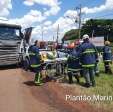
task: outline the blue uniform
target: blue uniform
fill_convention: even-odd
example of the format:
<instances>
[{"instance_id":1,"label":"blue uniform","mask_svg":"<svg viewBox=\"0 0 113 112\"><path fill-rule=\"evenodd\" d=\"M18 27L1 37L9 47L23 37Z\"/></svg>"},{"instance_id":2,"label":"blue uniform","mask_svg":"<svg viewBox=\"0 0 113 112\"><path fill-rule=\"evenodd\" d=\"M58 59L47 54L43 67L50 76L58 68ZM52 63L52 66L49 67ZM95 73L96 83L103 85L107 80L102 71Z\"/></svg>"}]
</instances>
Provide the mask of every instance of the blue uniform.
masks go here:
<instances>
[{"instance_id":1,"label":"blue uniform","mask_svg":"<svg viewBox=\"0 0 113 112\"><path fill-rule=\"evenodd\" d=\"M103 58L104 62L111 62L112 60L112 51L110 47L106 45L105 47L104 45L103 52Z\"/></svg>"},{"instance_id":2,"label":"blue uniform","mask_svg":"<svg viewBox=\"0 0 113 112\"><path fill-rule=\"evenodd\" d=\"M103 58L105 69L105 73L112 73L110 66L110 64L112 61L112 52L111 48L107 45L105 47L104 45L103 52Z\"/></svg>"},{"instance_id":3,"label":"blue uniform","mask_svg":"<svg viewBox=\"0 0 113 112\"><path fill-rule=\"evenodd\" d=\"M30 66L35 69L36 73L39 69L40 71L40 66L41 62L39 52L39 48L37 46L33 45L34 46L30 46L29 51L30 62Z\"/></svg>"},{"instance_id":4,"label":"blue uniform","mask_svg":"<svg viewBox=\"0 0 113 112\"><path fill-rule=\"evenodd\" d=\"M41 70L41 59L39 53L39 48L37 46L33 45L34 46L30 46L29 50L30 64L31 67L36 74L35 73L35 77L34 81L36 85L42 85L42 81L41 83L42 79L41 80L42 77L40 72Z\"/></svg>"},{"instance_id":5,"label":"blue uniform","mask_svg":"<svg viewBox=\"0 0 113 112\"><path fill-rule=\"evenodd\" d=\"M94 77L95 75L94 68L96 63L97 57L97 51L95 47L91 42L90 44L89 40L86 41L85 39L84 41L80 46L79 50L78 55L80 58L81 65L83 69L83 74L85 78L86 82L85 86L88 87L92 86L90 85L95 86L95 81Z\"/></svg>"},{"instance_id":6,"label":"blue uniform","mask_svg":"<svg viewBox=\"0 0 113 112\"><path fill-rule=\"evenodd\" d=\"M75 48L69 55L67 62L68 67L68 71L69 83L73 83L73 82L72 76L76 76L74 77L76 78L78 83L79 83L79 79L78 72L80 72L81 69L79 57L77 56L78 48Z\"/></svg>"},{"instance_id":7,"label":"blue uniform","mask_svg":"<svg viewBox=\"0 0 113 112\"><path fill-rule=\"evenodd\" d=\"M78 48L75 48L69 55L67 62L68 66L68 71L74 71L75 72L80 71L81 67L79 57L77 56Z\"/></svg>"},{"instance_id":8,"label":"blue uniform","mask_svg":"<svg viewBox=\"0 0 113 112\"><path fill-rule=\"evenodd\" d=\"M97 59L97 51L94 45L88 41L84 42L80 45L78 56L79 54L80 57L80 62L81 60L82 67L89 67L87 68L92 67L94 67Z\"/></svg>"}]
</instances>

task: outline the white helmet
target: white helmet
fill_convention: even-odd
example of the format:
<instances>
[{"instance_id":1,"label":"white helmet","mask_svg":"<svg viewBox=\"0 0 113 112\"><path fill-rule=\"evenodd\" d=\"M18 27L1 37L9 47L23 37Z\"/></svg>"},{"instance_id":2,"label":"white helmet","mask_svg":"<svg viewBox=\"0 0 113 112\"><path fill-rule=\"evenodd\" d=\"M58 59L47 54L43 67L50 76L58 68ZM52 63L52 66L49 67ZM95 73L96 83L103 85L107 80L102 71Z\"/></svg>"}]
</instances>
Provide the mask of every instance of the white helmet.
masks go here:
<instances>
[{"instance_id":1,"label":"white helmet","mask_svg":"<svg viewBox=\"0 0 113 112\"><path fill-rule=\"evenodd\" d=\"M89 35L85 34L84 36L83 34L83 40L88 39L89 39Z\"/></svg>"}]
</instances>

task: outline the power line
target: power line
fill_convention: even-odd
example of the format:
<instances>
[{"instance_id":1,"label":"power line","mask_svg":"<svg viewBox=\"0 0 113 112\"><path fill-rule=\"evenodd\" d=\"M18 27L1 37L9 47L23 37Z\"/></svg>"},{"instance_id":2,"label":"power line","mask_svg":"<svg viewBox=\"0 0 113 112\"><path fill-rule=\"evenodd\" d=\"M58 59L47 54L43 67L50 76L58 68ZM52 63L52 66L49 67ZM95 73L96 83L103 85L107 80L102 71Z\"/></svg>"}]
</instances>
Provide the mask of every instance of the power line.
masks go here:
<instances>
[{"instance_id":1,"label":"power line","mask_svg":"<svg viewBox=\"0 0 113 112\"><path fill-rule=\"evenodd\" d=\"M44 31L43 26L41 26L41 30L42 36L42 40L43 42Z\"/></svg>"}]
</instances>

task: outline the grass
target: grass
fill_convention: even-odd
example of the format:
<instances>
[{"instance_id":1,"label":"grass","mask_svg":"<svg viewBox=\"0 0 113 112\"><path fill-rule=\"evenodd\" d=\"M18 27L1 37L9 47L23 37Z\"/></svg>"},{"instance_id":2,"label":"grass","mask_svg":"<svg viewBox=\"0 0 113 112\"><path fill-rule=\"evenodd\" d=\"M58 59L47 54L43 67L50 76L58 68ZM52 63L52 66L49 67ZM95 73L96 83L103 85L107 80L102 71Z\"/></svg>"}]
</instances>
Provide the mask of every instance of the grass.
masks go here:
<instances>
[{"instance_id":1,"label":"grass","mask_svg":"<svg viewBox=\"0 0 113 112\"><path fill-rule=\"evenodd\" d=\"M105 74L104 71L104 67L103 63L99 63L100 76L98 77L96 77L96 87L92 87L87 89L83 87L79 87L80 91L80 94L84 95L84 94L88 96L94 95L109 96L113 96L113 75L111 74ZM104 101L97 101L99 102L95 101L91 101L90 104L92 105L96 105L94 106L98 107L110 110L111 108L113 111L113 101L110 101L106 100ZM84 82L84 80L82 77L81 82ZM113 69L113 64L112 67Z\"/></svg>"},{"instance_id":2,"label":"grass","mask_svg":"<svg viewBox=\"0 0 113 112\"><path fill-rule=\"evenodd\" d=\"M96 83L96 87L87 88L80 86L82 85L77 85L73 84L75 85L70 87L74 88L73 89L75 93L77 92L81 97L81 95L84 96L82 95L90 96L94 95L107 96L113 96L113 74L105 74L104 71L104 65L101 61L99 64L100 75L99 77L95 77ZM97 108L101 108L106 110L106 112L108 112L109 109L109 111L110 112L111 112L110 110L113 110L113 101L110 101L107 100L103 101L89 101L89 104ZM85 82L84 78L81 78L80 81L81 83L85 83ZM111 67L112 67L113 70L113 63Z\"/></svg>"}]
</instances>

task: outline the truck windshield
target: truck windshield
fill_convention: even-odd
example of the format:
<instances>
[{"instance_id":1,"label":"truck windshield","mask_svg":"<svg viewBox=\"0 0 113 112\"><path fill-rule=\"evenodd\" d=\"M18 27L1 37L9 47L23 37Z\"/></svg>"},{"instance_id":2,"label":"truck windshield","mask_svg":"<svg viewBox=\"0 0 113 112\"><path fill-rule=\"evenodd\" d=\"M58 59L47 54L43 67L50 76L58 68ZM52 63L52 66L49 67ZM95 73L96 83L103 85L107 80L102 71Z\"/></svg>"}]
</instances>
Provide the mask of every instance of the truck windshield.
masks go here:
<instances>
[{"instance_id":1,"label":"truck windshield","mask_svg":"<svg viewBox=\"0 0 113 112\"><path fill-rule=\"evenodd\" d=\"M7 27L0 27L0 39L5 40L20 40L20 29Z\"/></svg>"}]
</instances>

